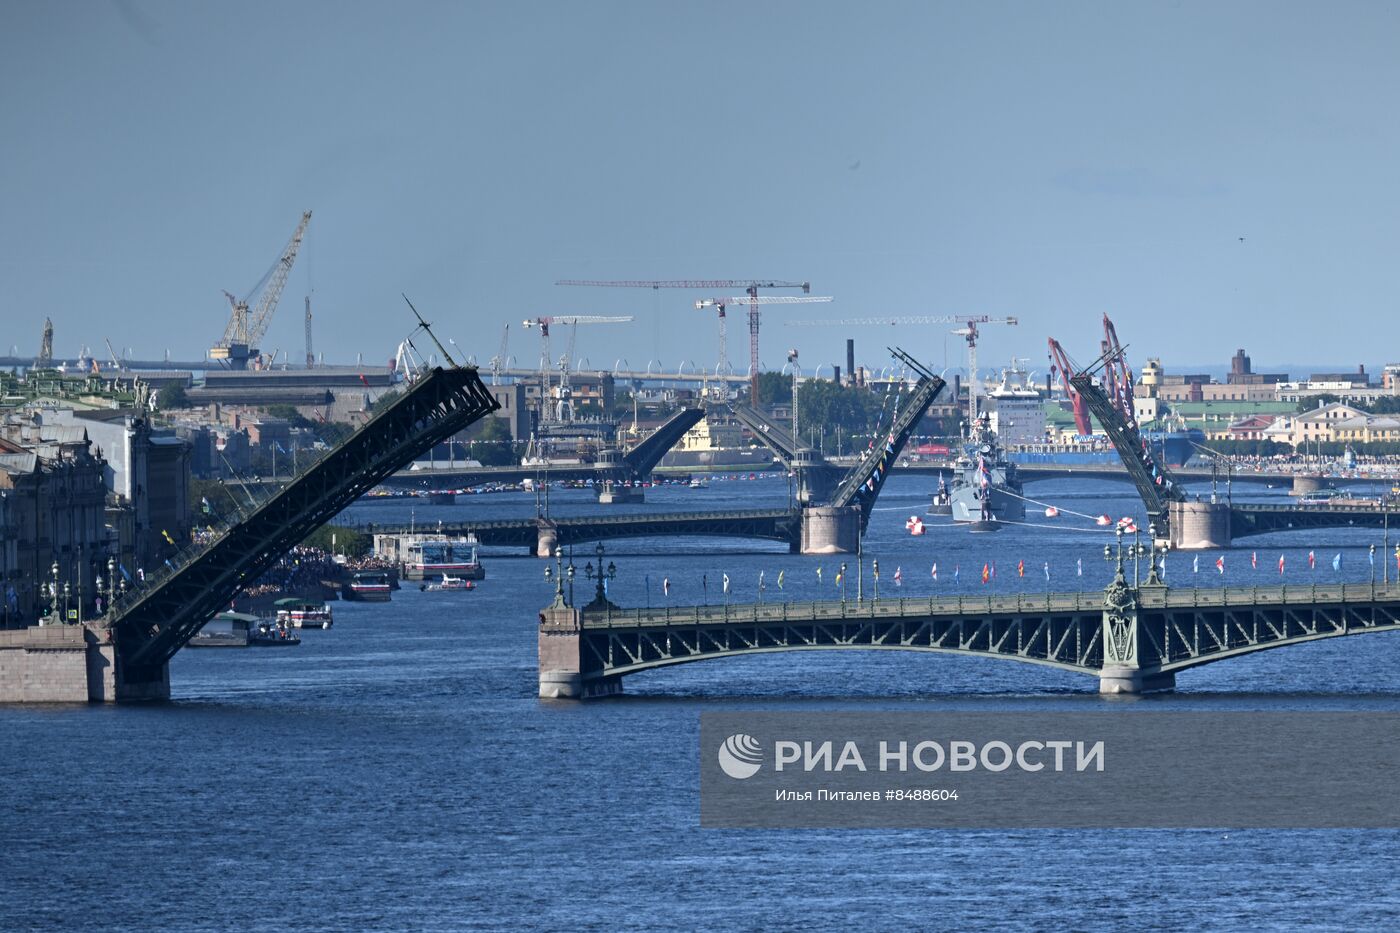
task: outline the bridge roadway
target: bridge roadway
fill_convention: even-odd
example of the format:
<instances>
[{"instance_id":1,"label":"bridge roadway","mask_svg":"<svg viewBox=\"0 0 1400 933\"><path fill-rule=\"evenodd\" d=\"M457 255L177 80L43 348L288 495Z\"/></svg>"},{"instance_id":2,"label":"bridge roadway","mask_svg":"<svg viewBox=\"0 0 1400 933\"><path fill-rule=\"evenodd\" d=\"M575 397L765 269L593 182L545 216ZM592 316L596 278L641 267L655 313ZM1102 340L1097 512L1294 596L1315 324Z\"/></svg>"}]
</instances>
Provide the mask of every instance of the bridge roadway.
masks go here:
<instances>
[{"instance_id":1,"label":"bridge roadway","mask_svg":"<svg viewBox=\"0 0 1400 933\"><path fill-rule=\"evenodd\" d=\"M782 651L850 649L911 650L995 658L1046 666L1097 677L1101 693L1139 693L1174 688L1177 671L1260 651L1329 638L1400 629L1400 584L1178 589L1155 584L1132 588L1119 576L1105 591L976 597L942 597L623 609L599 597L581 610L567 606L560 594L539 616L539 692L542 697L584 699L621 693L624 675L681 663Z\"/></svg>"},{"instance_id":2,"label":"bridge roadway","mask_svg":"<svg viewBox=\"0 0 1400 933\"><path fill-rule=\"evenodd\" d=\"M472 521L431 526L431 530L453 536L475 535L480 543L488 546L525 547L529 553L544 557L552 555L554 547L565 547L580 543L634 537L710 536L753 538L785 542L794 553L799 548L801 533L801 515L792 509L776 509L659 513L640 515L611 515ZM425 525L384 525L373 523L359 526L367 534L406 534L425 531Z\"/></svg>"}]
</instances>

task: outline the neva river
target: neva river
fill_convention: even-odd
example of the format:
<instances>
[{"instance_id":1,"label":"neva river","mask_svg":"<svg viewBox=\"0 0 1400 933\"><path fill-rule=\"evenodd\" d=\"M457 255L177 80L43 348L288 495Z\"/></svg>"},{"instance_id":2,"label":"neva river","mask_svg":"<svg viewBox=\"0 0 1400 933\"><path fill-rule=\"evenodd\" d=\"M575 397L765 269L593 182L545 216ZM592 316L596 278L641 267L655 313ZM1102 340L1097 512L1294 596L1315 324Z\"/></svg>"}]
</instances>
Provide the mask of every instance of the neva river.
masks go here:
<instances>
[{"instance_id":1,"label":"neva river","mask_svg":"<svg viewBox=\"0 0 1400 933\"><path fill-rule=\"evenodd\" d=\"M876 651L800 652L689 664L627 677L625 697L583 704L536 699L536 612L552 595L540 560L487 553L488 579L473 593L426 594L408 585L387 605L335 603L335 629L307 632L296 650L184 651L171 664L173 702L153 706L0 708L0 929L759 929L1115 929L1385 928L1400 914L1398 833L1347 831L717 831L698 828L698 714L705 709L1079 710L1134 706L1202 710L1400 709L1400 639L1386 635L1331 640L1219 663L1180 674L1175 694L1130 700L1099 699L1096 680L1034 665L929 654ZM909 537L903 522L924 509L933 481L896 475L882 495L866 546L881 564L881 596L1046 590L1045 563L1054 589L1102 588L1110 573L1101 548L1111 537L1067 513L1141 514L1129 484L1098 481L1032 483L1028 492L1065 510L1053 524L975 536L930 517L926 536ZM837 559L791 556L778 544L686 539L616 542L607 555L618 567L610 597L625 606L660 604L666 576L674 604L722 600L721 579L730 574L733 601L755 600L762 571L768 599L834 597ZM1281 553L1289 583L1369 580L1366 549L1381 533L1347 529L1243 540L1216 573L1217 552L1169 557L1173 585L1276 584ZM649 490L648 509L750 508L787 502L784 478ZM532 496L507 494L465 499L455 508L371 503L350 510L354 520L434 522L468 514L531 514ZM583 490L554 494L557 515L597 508ZM576 596L588 599L587 547L577 550ZM1282 490L1241 486L1249 497L1282 498ZM982 564L996 561L995 584L980 584ZM855 599L855 558L850 558L848 598Z\"/></svg>"}]
</instances>

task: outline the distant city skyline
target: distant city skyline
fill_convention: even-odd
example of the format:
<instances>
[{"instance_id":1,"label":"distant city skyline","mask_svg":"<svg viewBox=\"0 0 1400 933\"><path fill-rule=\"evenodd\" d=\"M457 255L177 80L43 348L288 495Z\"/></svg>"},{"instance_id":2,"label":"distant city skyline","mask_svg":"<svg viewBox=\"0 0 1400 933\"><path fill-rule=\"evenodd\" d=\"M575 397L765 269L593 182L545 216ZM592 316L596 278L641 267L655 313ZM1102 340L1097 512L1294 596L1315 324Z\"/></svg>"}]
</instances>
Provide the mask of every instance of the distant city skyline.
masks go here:
<instances>
[{"instance_id":1,"label":"distant city skyline","mask_svg":"<svg viewBox=\"0 0 1400 933\"><path fill-rule=\"evenodd\" d=\"M0 177L0 351L36 354L44 317L54 318L57 355L133 346L137 357L200 358L222 333L229 311L220 290L244 294L269 268L304 209L316 212L263 349L303 358L302 297L312 293L316 352L333 361L384 365L412 324L400 291L479 362L497 354L505 324L519 365L535 365L540 341L520 321L542 314L635 314L635 324L579 331L576 354L595 366L714 368L716 318L692 307L707 292L559 288L555 280L774 276L809 281L832 305L764 309L760 359L775 370L795 346L805 370L844 359L844 337L855 336L860 360L872 365L890 338L937 367L964 365L961 342L935 328L788 329L785 319L922 314L1016 315L1018 328L987 328L978 359L983 372L1022 356L1043 372L1046 336L1058 338L1076 361L1094 357L1101 313L1113 316L1135 367L1152 355L1179 371L1245 346L1261 371L1378 369L1400 357L1393 264L1400 232L1400 194L1393 181L1400 127L1386 118L1400 72L1393 50L1400 10L1390 5L1273 3L877 4L718 3L689 8L618 2L524 7L482 4L79 2L6 5L0 15L0 119L8 132ZM730 309L728 347L735 372L748 369L744 309ZM1302 348L1328 363L1292 367Z\"/></svg>"}]
</instances>

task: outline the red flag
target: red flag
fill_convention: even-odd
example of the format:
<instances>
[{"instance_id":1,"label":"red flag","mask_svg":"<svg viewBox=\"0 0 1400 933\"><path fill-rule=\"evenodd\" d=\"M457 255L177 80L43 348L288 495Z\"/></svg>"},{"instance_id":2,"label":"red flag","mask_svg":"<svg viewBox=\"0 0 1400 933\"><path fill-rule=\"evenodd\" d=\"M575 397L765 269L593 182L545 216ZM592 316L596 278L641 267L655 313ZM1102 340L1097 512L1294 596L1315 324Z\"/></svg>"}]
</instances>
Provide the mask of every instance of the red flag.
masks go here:
<instances>
[{"instance_id":1,"label":"red flag","mask_svg":"<svg viewBox=\"0 0 1400 933\"><path fill-rule=\"evenodd\" d=\"M358 373L359 377L362 382L366 388L369 388L369 384L367 379L363 373Z\"/></svg>"},{"instance_id":2,"label":"red flag","mask_svg":"<svg viewBox=\"0 0 1400 933\"><path fill-rule=\"evenodd\" d=\"M1024 577L1024 560L1020 560L1018 563L1018 576Z\"/></svg>"},{"instance_id":3,"label":"red flag","mask_svg":"<svg viewBox=\"0 0 1400 933\"><path fill-rule=\"evenodd\" d=\"M1223 555L1218 557L1216 563L1216 567L1219 573L1223 575L1224 571L1224 559Z\"/></svg>"},{"instance_id":4,"label":"red flag","mask_svg":"<svg viewBox=\"0 0 1400 933\"><path fill-rule=\"evenodd\" d=\"M1285 560L1284 555L1281 554L1278 563L1278 569L1280 576L1284 573L1285 564Z\"/></svg>"},{"instance_id":5,"label":"red flag","mask_svg":"<svg viewBox=\"0 0 1400 933\"><path fill-rule=\"evenodd\" d=\"M1315 569L1315 564L1316 564L1314 551L1310 551L1308 555L1308 561L1310 569Z\"/></svg>"},{"instance_id":6,"label":"red flag","mask_svg":"<svg viewBox=\"0 0 1400 933\"><path fill-rule=\"evenodd\" d=\"M1257 569L1257 552L1252 552L1251 557L1251 563L1252 569Z\"/></svg>"},{"instance_id":7,"label":"red flag","mask_svg":"<svg viewBox=\"0 0 1400 933\"><path fill-rule=\"evenodd\" d=\"M990 568L988 564L984 563L981 579L983 584L985 584L989 581L990 575Z\"/></svg>"}]
</instances>

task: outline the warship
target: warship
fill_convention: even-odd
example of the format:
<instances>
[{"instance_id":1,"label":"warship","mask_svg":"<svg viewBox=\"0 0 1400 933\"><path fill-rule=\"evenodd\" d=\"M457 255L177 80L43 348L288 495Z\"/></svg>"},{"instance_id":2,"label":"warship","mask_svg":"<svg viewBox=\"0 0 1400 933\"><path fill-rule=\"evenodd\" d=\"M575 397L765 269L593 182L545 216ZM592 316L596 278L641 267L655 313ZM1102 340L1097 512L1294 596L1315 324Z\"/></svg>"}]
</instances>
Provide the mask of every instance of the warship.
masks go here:
<instances>
[{"instance_id":1,"label":"warship","mask_svg":"<svg viewBox=\"0 0 1400 933\"><path fill-rule=\"evenodd\" d=\"M1018 478L1015 464L1006 458L991 427L987 416L983 415L975 424L968 444L957 462L950 497L953 522L968 524L972 531L996 531L1003 522L1024 522L1025 510L1021 483Z\"/></svg>"}]
</instances>

